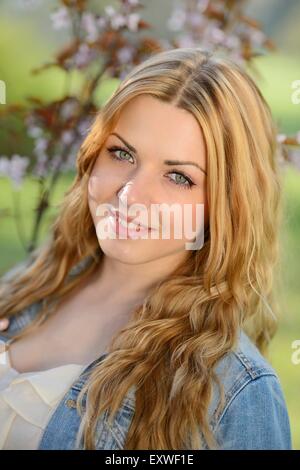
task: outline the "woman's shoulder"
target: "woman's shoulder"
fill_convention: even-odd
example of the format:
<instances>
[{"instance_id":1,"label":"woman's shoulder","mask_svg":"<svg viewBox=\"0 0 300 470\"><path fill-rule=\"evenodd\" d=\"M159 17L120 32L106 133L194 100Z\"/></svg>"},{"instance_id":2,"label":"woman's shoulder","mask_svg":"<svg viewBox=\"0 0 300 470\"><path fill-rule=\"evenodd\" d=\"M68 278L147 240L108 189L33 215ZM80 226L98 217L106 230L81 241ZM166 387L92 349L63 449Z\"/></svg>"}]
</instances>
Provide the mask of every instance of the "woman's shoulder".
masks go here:
<instances>
[{"instance_id":1,"label":"woman's shoulder","mask_svg":"<svg viewBox=\"0 0 300 470\"><path fill-rule=\"evenodd\" d=\"M225 354L217 363L214 370L223 387L228 400L241 390L246 384L259 378L265 376L271 376L279 381L278 375L275 370L264 356L260 352L256 346L243 330L240 330L237 345L233 350Z\"/></svg>"},{"instance_id":2,"label":"woman's shoulder","mask_svg":"<svg viewBox=\"0 0 300 470\"><path fill-rule=\"evenodd\" d=\"M224 373L224 379L231 376L225 373L229 368L232 377L235 377L235 383L241 385L246 381L253 380L264 375L272 375L278 377L277 373L270 363L261 353L257 347L245 332L241 328L239 335L237 344L234 350L224 356L218 364L216 369L220 374Z\"/></svg>"},{"instance_id":3,"label":"woman's shoulder","mask_svg":"<svg viewBox=\"0 0 300 470\"><path fill-rule=\"evenodd\" d=\"M29 305L10 317L10 322L8 327L5 331L5 335L10 338L19 333L19 332L33 321L43 305L44 299L36 301ZM0 283L8 283L20 274L22 274L35 260L35 255L28 255L27 258L16 264L2 275L0 278ZM78 275L91 261L92 257L91 256L87 256L73 266L67 275L71 278Z\"/></svg>"},{"instance_id":4,"label":"woman's shoulder","mask_svg":"<svg viewBox=\"0 0 300 470\"><path fill-rule=\"evenodd\" d=\"M275 370L260 352L244 331L241 330L237 347L221 359L217 365L215 371L224 388L225 400L221 409L217 409L220 397L218 387L214 389L213 399L210 405L211 424L221 444L223 449L291 449L290 423L285 400L279 377Z\"/></svg>"},{"instance_id":5,"label":"woman's shoulder","mask_svg":"<svg viewBox=\"0 0 300 470\"><path fill-rule=\"evenodd\" d=\"M10 316L8 328L4 331L5 337L11 338L18 333L25 327L34 320L35 317L38 312L41 305L40 301L32 304L18 312L17 314ZM33 256L29 255L23 260L14 265L14 266L5 272L0 278L0 284L4 284L8 283L20 274L22 274L26 268L30 266L34 260Z\"/></svg>"}]
</instances>

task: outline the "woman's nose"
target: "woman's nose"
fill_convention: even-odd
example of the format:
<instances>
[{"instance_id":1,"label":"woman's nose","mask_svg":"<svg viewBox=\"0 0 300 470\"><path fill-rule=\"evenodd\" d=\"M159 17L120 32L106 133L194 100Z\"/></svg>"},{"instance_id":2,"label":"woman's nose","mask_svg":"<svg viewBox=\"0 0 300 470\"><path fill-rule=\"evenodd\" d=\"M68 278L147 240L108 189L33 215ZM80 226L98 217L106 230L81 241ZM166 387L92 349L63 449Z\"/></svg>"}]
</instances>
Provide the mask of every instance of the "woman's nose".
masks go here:
<instances>
[{"instance_id":1,"label":"woman's nose","mask_svg":"<svg viewBox=\"0 0 300 470\"><path fill-rule=\"evenodd\" d=\"M127 205L136 204L143 204L147 206L149 205L151 198L151 193L153 193L153 189L151 192L151 187L149 183L149 178L141 177L137 177L131 179L125 183L122 187L118 189L117 194L121 204Z\"/></svg>"},{"instance_id":2,"label":"woman's nose","mask_svg":"<svg viewBox=\"0 0 300 470\"><path fill-rule=\"evenodd\" d=\"M135 178L127 182L118 190L117 194L119 201L119 207L120 212L134 218L138 217L138 220L143 224L147 226L151 224L149 220L153 215L153 211L155 211L155 207L151 209L151 202L153 202L152 193L149 183L147 180L140 178L139 179ZM157 209L156 210L154 217L158 217L156 215ZM157 225L157 223L152 226Z\"/></svg>"}]
</instances>

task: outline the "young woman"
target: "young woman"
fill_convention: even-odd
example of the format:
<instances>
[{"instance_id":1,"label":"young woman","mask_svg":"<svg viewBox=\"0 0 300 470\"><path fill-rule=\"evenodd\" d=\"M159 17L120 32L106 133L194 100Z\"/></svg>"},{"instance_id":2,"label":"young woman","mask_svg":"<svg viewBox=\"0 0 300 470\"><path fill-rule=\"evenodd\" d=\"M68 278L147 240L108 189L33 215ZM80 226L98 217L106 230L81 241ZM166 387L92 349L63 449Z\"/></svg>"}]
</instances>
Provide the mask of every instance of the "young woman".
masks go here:
<instances>
[{"instance_id":1,"label":"young woman","mask_svg":"<svg viewBox=\"0 0 300 470\"><path fill-rule=\"evenodd\" d=\"M2 277L0 308L1 317L9 319L9 326L2 334L2 356L0 410L1 448L77 449L290 449L291 445L289 418L279 378L267 359L267 347L276 330L276 320L272 308L272 289L274 268L277 258L281 187L277 160L276 131L269 108L257 87L248 74L232 62L209 54L197 48L184 48L157 53L131 71L99 112L78 153L76 178L65 196L48 240L25 261ZM173 205L186 216L193 235L174 236L181 222L170 209ZM148 218L133 218L129 209L138 205ZM198 207L203 208L201 220L197 219ZM193 243L202 232L201 244Z\"/></svg>"}]
</instances>

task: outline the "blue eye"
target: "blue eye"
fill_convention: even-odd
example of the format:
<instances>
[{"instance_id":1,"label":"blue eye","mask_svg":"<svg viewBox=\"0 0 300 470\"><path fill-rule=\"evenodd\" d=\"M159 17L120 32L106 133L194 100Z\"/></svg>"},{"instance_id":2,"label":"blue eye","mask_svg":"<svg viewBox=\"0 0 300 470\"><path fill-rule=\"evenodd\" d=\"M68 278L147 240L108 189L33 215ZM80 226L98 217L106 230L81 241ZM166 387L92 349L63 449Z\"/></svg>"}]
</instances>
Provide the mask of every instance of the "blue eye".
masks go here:
<instances>
[{"instance_id":1,"label":"blue eye","mask_svg":"<svg viewBox=\"0 0 300 470\"><path fill-rule=\"evenodd\" d=\"M129 157L133 158L131 154L124 149L116 146L114 146L107 148L107 149L110 154L112 158L121 161L129 161L128 159L124 159L121 157L116 156L116 152L119 151L124 153L128 155L129 155Z\"/></svg>"},{"instance_id":2,"label":"blue eye","mask_svg":"<svg viewBox=\"0 0 300 470\"><path fill-rule=\"evenodd\" d=\"M169 178L170 181L177 186L178 186L183 189L191 189L192 186L195 185L191 179L183 173L181 172L173 171L168 174L175 174L175 175L184 179L183 183L182 180L178 182L171 178ZM109 152L112 159L117 160L121 162L126 162L130 160L127 158L123 158L119 156L117 156L116 152L122 152L129 156L129 157L133 159L133 156L124 148L116 146L112 146L107 148L108 152Z\"/></svg>"},{"instance_id":3,"label":"blue eye","mask_svg":"<svg viewBox=\"0 0 300 470\"><path fill-rule=\"evenodd\" d=\"M171 174L175 174L175 175L185 179L183 180L185 180L183 184L179 182L178 184L175 180L170 179L172 180L171 181L185 189L190 189L194 184L191 179L187 177L187 176L180 172L174 171L175 172L171 172Z\"/></svg>"}]
</instances>

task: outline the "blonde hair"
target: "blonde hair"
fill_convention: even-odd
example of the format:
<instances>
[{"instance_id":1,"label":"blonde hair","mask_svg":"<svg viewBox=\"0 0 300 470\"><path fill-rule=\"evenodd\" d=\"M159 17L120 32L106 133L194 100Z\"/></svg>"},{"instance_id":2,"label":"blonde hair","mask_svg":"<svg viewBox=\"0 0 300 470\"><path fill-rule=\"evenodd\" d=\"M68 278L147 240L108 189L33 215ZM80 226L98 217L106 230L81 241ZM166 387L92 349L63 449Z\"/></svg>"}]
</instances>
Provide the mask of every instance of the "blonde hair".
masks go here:
<instances>
[{"instance_id":1,"label":"blonde hair","mask_svg":"<svg viewBox=\"0 0 300 470\"><path fill-rule=\"evenodd\" d=\"M278 228L280 220L280 203L281 185L277 163L276 129L268 106L252 78L236 64L224 58L214 56L198 48L182 48L159 52L131 70L99 112L78 153L76 177L61 203L59 213L51 229L51 236L35 254L34 261L27 269L2 289L0 304L1 316L10 316L36 301L43 300L43 307L35 321L14 338L20 337L42 322L59 300L87 276L94 272L103 258L88 205L87 188L88 177L102 145L113 128L124 105L139 94L147 94L190 112L197 119L204 135L207 154L207 189L209 208L209 224L202 249L190 251L186 261L168 277L156 285L143 303L133 312L129 323L112 340L108 355L92 371L79 396L78 409L82 416L82 398L86 394L86 411L82 418L77 443L82 436L85 449L95 449L94 435L98 417L108 408L112 419L128 391L135 386L135 411L124 445L124 449L198 449L206 443L210 449L218 446L208 421L208 407L212 396L213 382L218 380L214 371L215 364L236 346L239 329L243 328L263 354L267 354L267 347L276 330L277 322L271 306L273 302L273 270L278 257ZM91 263L77 276L65 282L70 269L87 256L91 256ZM224 398L221 392L220 407Z\"/></svg>"}]
</instances>

